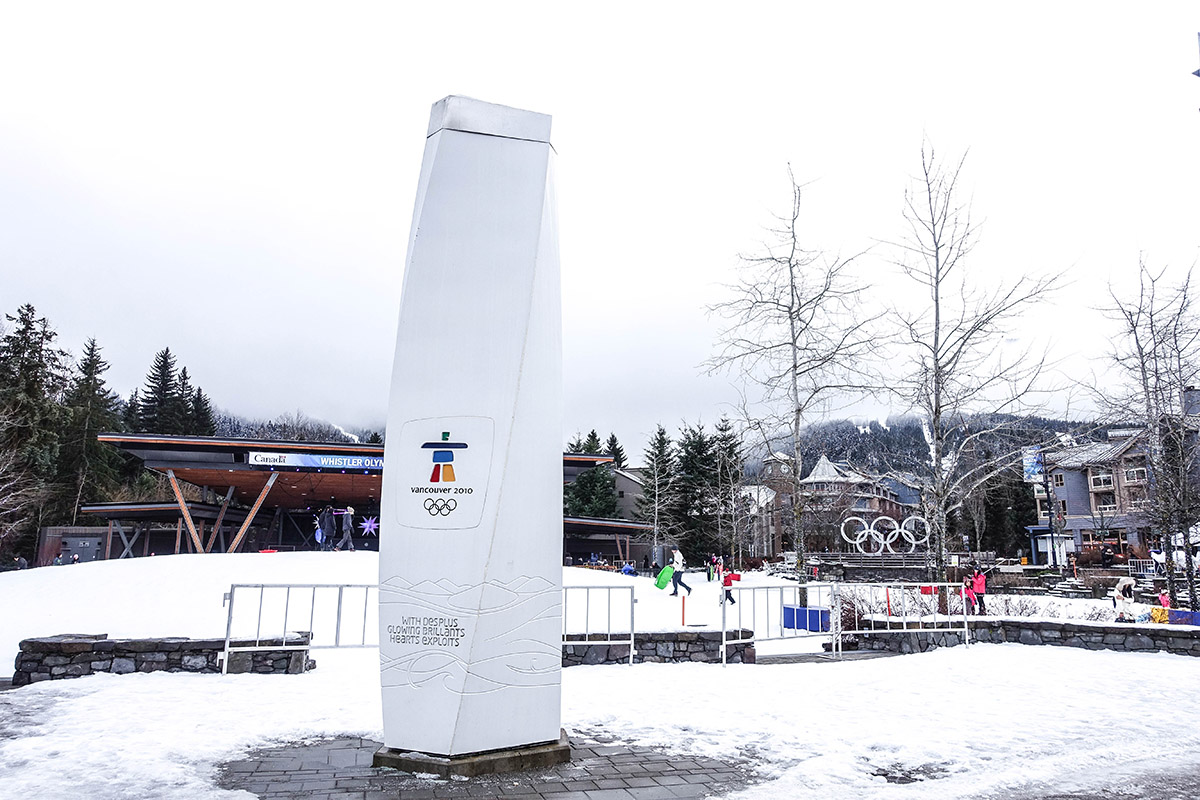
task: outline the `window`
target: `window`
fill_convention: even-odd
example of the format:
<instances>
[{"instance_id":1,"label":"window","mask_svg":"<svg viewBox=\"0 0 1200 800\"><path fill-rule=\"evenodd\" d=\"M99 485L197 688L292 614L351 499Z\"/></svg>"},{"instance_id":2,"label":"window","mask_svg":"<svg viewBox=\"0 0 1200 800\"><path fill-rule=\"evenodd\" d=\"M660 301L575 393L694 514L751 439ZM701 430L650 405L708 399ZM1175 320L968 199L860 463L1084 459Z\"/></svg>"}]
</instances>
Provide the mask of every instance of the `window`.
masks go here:
<instances>
[{"instance_id":1,"label":"window","mask_svg":"<svg viewBox=\"0 0 1200 800\"><path fill-rule=\"evenodd\" d=\"M618 493L618 497L623 499L625 497L625 493L623 490L619 490Z\"/></svg>"},{"instance_id":2,"label":"window","mask_svg":"<svg viewBox=\"0 0 1200 800\"><path fill-rule=\"evenodd\" d=\"M1063 487L1065 483L1065 477L1063 473L1055 473L1053 476L1053 485L1056 487Z\"/></svg>"},{"instance_id":3,"label":"window","mask_svg":"<svg viewBox=\"0 0 1200 800\"><path fill-rule=\"evenodd\" d=\"M1147 472L1145 468L1130 468L1125 470L1125 480L1130 483L1139 482L1144 482L1147 477Z\"/></svg>"},{"instance_id":4,"label":"window","mask_svg":"<svg viewBox=\"0 0 1200 800\"><path fill-rule=\"evenodd\" d=\"M1060 513L1065 516L1067 512L1067 500L1060 500Z\"/></svg>"},{"instance_id":5,"label":"window","mask_svg":"<svg viewBox=\"0 0 1200 800\"><path fill-rule=\"evenodd\" d=\"M1111 470L1104 469L1095 471L1092 475L1091 480L1091 486L1093 489L1104 488L1111 488L1114 484L1113 475Z\"/></svg>"}]
</instances>

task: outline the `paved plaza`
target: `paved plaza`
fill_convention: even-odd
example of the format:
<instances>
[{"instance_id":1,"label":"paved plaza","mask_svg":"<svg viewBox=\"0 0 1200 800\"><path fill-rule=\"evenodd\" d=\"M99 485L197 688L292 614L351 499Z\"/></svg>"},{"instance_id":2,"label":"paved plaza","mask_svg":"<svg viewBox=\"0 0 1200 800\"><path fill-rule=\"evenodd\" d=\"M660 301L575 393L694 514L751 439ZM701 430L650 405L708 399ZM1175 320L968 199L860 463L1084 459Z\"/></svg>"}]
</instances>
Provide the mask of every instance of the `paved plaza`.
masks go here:
<instances>
[{"instance_id":1,"label":"paved plaza","mask_svg":"<svg viewBox=\"0 0 1200 800\"><path fill-rule=\"evenodd\" d=\"M572 734L572 761L555 767L532 772L445 779L371 767L372 757L381 743L363 738L336 738L313 743L284 746L257 751L247 759L223 765L219 783L224 788L246 790L265 800L302 797L317 800L381 800L387 798L438 800L445 798L504 798L508 800L672 800L676 798L717 797L757 781L749 762L734 763L706 758L680 756L646 748L636 748Z\"/></svg>"}]
</instances>

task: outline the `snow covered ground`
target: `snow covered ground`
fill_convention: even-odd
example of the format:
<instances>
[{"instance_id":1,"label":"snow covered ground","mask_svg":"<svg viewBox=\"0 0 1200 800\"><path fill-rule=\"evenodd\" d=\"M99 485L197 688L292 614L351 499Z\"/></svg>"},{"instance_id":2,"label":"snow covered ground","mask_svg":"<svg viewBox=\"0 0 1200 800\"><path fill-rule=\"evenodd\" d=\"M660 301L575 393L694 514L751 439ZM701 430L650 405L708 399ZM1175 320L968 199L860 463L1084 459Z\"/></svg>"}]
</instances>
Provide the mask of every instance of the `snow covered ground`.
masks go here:
<instances>
[{"instance_id":1,"label":"snow covered ground","mask_svg":"<svg viewBox=\"0 0 1200 800\"><path fill-rule=\"evenodd\" d=\"M563 722L568 731L604 732L631 743L723 757L749 757L771 781L745 791L740 797L942 798L1036 796L1047 791L1102 791L1200 767L1200 728L1191 724L1200 708L1198 662L1188 657L1006 645L973 645L918 655L843 663L715 666L698 664L576 667L563 671ZM0 694L0 798L247 797L213 787L216 765L265 744L345 734L381 737L381 715L375 650L317 652L318 669L303 676L140 674L45 682ZM223 634L222 596L231 582L371 582L377 562L374 553L310 553L231 556L174 556L0 574L0 655L10 663L20 637L66 632L106 632L113 636ZM681 604L641 579L622 579L637 586L639 626L671 628ZM718 589L697 574L687 621L719 621ZM615 576L571 568L564 576L568 585L617 583Z\"/></svg>"}]
</instances>

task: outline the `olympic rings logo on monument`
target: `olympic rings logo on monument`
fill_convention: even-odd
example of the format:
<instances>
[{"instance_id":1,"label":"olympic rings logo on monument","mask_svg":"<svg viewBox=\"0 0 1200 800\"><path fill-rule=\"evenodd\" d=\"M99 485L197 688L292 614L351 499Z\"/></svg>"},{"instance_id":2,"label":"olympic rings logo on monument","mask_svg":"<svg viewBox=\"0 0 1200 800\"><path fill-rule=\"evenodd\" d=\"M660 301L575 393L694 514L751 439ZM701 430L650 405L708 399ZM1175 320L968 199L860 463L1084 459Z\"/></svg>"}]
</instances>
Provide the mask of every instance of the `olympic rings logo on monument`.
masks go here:
<instances>
[{"instance_id":1,"label":"olympic rings logo on monument","mask_svg":"<svg viewBox=\"0 0 1200 800\"><path fill-rule=\"evenodd\" d=\"M431 516L447 516L456 509L457 503L455 499L431 498L427 498L424 502L424 507Z\"/></svg>"},{"instance_id":2,"label":"olympic rings logo on monument","mask_svg":"<svg viewBox=\"0 0 1200 800\"><path fill-rule=\"evenodd\" d=\"M908 545L908 553L916 552L918 545L928 545L929 533L927 521L921 516L913 515L906 518L899 525L894 518L887 516L880 516L868 523L863 518L855 516L848 517L841 523L841 535L846 542L855 546L860 553L877 554L885 551L896 553L893 544L902 537ZM846 524L856 521L861 528L849 535L846 530Z\"/></svg>"}]
</instances>

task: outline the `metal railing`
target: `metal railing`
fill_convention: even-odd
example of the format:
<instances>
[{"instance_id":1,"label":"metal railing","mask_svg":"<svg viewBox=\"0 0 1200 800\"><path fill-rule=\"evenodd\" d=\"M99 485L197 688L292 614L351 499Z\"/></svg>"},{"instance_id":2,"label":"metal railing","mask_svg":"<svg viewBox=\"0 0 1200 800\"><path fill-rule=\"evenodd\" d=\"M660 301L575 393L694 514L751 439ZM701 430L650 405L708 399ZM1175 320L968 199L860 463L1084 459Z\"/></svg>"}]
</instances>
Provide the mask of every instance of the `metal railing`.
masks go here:
<instances>
[{"instance_id":1,"label":"metal railing","mask_svg":"<svg viewBox=\"0 0 1200 800\"><path fill-rule=\"evenodd\" d=\"M378 586L373 584L234 584L224 596L227 618L222 672L227 673L231 653L320 649L378 647ZM563 644L578 645L594 642L628 645L630 665L635 653L635 598L632 584L608 586L563 586ZM288 634L299 630L309 631L309 643L287 645ZM281 637L281 643L263 642ZM624 619L628 619L628 628L624 629ZM581 635L582 639L567 638Z\"/></svg>"},{"instance_id":2,"label":"metal railing","mask_svg":"<svg viewBox=\"0 0 1200 800\"><path fill-rule=\"evenodd\" d=\"M840 658L844 637L859 634L897 634L927 631L960 632L964 643L969 645L968 606L964 601L962 584L953 583L896 583L852 584L835 582L778 587L737 587L732 590L736 603L733 608L722 607L722 664L727 662L727 646L814 636L828 637L830 657ZM750 633L742 635L748 624Z\"/></svg>"},{"instance_id":3,"label":"metal railing","mask_svg":"<svg viewBox=\"0 0 1200 800\"><path fill-rule=\"evenodd\" d=\"M928 631L961 632L964 645L969 645L969 605L964 596L963 585L956 583L882 583L878 584L835 584L832 591L831 614L831 647L840 657L844 636L860 634L898 634Z\"/></svg>"},{"instance_id":4,"label":"metal railing","mask_svg":"<svg viewBox=\"0 0 1200 800\"><path fill-rule=\"evenodd\" d=\"M830 583L809 583L803 586L730 587L735 602L731 608L727 601L722 604L721 630L722 636L721 659L723 664L727 663L728 646L766 641L775 641L825 636L825 632L808 630L807 609L816 609L819 629L821 603L824 598L828 613L828 598L832 597ZM800 626L800 608L805 609L805 627Z\"/></svg>"},{"instance_id":5,"label":"metal railing","mask_svg":"<svg viewBox=\"0 0 1200 800\"><path fill-rule=\"evenodd\" d=\"M231 653L248 652L377 647L378 624L370 624L373 610L377 610L378 586L373 584L234 584L224 598L227 609L227 623L222 672L227 673ZM286 644L289 631L306 630L311 635L308 643L293 645ZM247 607L245 600L237 606L239 591L257 601L250 613L239 617L236 612ZM264 638L282 637L282 644L263 643ZM264 611L268 619L267 632L264 637ZM253 621L253 636L248 632L251 617ZM254 644L233 644L235 640L250 642Z\"/></svg>"},{"instance_id":6,"label":"metal railing","mask_svg":"<svg viewBox=\"0 0 1200 800\"><path fill-rule=\"evenodd\" d=\"M578 645L594 642L603 642L609 644L627 644L629 649L628 663L633 665L635 652L635 607L634 586L630 585L563 586L563 645ZM614 594L619 597L616 611L617 629L614 631ZM628 611L628 630L622 630L626 607ZM604 598L593 603L593 593L602 593ZM571 639L567 637L581 635L583 639ZM577 599L574 605L570 602L573 595ZM582 593L582 611L578 604Z\"/></svg>"}]
</instances>

